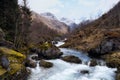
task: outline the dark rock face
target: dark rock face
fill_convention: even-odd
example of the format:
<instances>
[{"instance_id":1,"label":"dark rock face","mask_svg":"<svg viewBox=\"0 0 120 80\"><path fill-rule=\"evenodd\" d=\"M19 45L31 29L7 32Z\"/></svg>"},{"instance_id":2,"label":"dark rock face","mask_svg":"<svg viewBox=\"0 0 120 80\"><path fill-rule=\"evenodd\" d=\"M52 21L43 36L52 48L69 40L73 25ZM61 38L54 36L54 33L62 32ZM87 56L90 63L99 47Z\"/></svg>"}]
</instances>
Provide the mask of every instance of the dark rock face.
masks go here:
<instances>
[{"instance_id":1,"label":"dark rock face","mask_svg":"<svg viewBox=\"0 0 120 80\"><path fill-rule=\"evenodd\" d=\"M53 63L45 61L46 60L41 60L39 64L41 66L45 68L51 68L53 65Z\"/></svg>"},{"instance_id":2,"label":"dark rock face","mask_svg":"<svg viewBox=\"0 0 120 80\"><path fill-rule=\"evenodd\" d=\"M27 60L25 64L26 68L27 67L35 68L37 65L37 63L31 60Z\"/></svg>"},{"instance_id":3,"label":"dark rock face","mask_svg":"<svg viewBox=\"0 0 120 80\"><path fill-rule=\"evenodd\" d=\"M72 56L66 56L62 58L61 59L67 62L76 63L78 64L81 63L83 62L77 57L70 55Z\"/></svg>"},{"instance_id":4,"label":"dark rock face","mask_svg":"<svg viewBox=\"0 0 120 80\"><path fill-rule=\"evenodd\" d=\"M97 57L101 55L105 55L103 54L109 53L116 50L120 50L120 38L110 38L103 40L99 46L93 49L92 49L89 51L88 52L90 56Z\"/></svg>"},{"instance_id":5,"label":"dark rock face","mask_svg":"<svg viewBox=\"0 0 120 80\"><path fill-rule=\"evenodd\" d=\"M93 67L97 65L98 65L96 60L94 59L93 58L90 62L90 66Z\"/></svg>"},{"instance_id":6,"label":"dark rock face","mask_svg":"<svg viewBox=\"0 0 120 80\"><path fill-rule=\"evenodd\" d=\"M9 67L9 63L10 65L9 61L5 55L1 55L3 56L0 56L0 62L1 66L7 70Z\"/></svg>"}]
</instances>

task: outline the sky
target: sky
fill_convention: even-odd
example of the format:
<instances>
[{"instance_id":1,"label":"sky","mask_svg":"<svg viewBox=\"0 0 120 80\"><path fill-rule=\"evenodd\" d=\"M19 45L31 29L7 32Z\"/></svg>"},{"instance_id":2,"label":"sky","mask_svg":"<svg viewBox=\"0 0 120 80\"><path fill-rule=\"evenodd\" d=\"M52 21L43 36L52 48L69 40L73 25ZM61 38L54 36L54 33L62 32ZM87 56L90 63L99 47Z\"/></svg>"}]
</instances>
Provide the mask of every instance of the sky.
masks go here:
<instances>
[{"instance_id":1,"label":"sky","mask_svg":"<svg viewBox=\"0 0 120 80\"><path fill-rule=\"evenodd\" d=\"M83 20L90 19L94 19L103 14L104 13L108 12L112 7L120 1L120 0L30 0L26 1L28 2L28 7L32 10L40 14L40 13L49 12L53 13L58 19L63 18L61 17L69 18L67 19L73 20L77 23ZM22 4L22 2L21 2L22 0L19 0L20 4Z\"/></svg>"}]
</instances>

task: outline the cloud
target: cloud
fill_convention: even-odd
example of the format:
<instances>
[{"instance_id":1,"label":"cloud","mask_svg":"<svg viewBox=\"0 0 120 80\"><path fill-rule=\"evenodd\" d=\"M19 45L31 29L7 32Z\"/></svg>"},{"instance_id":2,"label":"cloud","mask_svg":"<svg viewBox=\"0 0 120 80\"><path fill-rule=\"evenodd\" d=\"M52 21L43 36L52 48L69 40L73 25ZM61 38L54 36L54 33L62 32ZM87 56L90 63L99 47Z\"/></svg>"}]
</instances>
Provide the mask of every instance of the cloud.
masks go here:
<instances>
[{"instance_id":1,"label":"cloud","mask_svg":"<svg viewBox=\"0 0 120 80\"><path fill-rule=\"evenodd\" d=\"M28 4L32 10L33 10L40 13L41 12L43 12L50 11L50 10L54 12L58 12L57 8L56 10L52 8L55 8L56 6L59 7L64 7L64 5L59 1L61 0L28 0ZM22 3L22 0L19 0L19 3Z\"/></svg>"},{"instance_id":2,"label":"cloud","mask_svg":"<svg viewBox=\"0 0 120 80\"><path fill-rule=\"evenodd\" d=\"M92 0L91 1L87 0L78 0L79 5L84 6L93 6L96 2Z\"/></svg>"},{"instance_id":3,"label":"cloud","mask_svg":"<svg viewBox=\"0 0 120 80\"><path fill-rule=\"evenodd\" d=\"M118 1L120 1L120 0L29 0L28 1L30 8L36 12L41 13L46 12L50 12L54 14L58 17L60 18L61 17L66 17L72 19L86 19L93 18L97 18L98 15L101 15L106 12L110 10L109 9L113 7ZM23 0L18 0L21 1Z\"/></svg>"}]
</instances>

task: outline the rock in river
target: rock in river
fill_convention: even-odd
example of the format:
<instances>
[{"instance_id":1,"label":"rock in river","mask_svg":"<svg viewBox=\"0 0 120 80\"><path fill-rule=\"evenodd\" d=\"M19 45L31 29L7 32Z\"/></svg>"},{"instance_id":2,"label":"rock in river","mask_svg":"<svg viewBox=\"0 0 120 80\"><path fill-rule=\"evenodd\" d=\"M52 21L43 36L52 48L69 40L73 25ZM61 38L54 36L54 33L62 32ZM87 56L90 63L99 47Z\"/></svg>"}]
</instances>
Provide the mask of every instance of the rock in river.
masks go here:
<instances>
[{"instance_id":1,"label":"rock in river","mask_svg":"<svg viewBox=\"0 0 120 80\"><path fill-rule=\"evenodd\" d=\"M61 59L65 61L73 63L77 63L78 64L83 62L77 57L70 55L71 56L66 56L62 58Z\"/></svg>"},{"instance_id":2,"label":"rock in river","mask_svg":"<svg viewBox=\"0 0 120 80\"><path fill-rule=\"evenodd\" d=\"M39 63L39 65L45 68L51 68L53 65L53 63L45 61L46 60L41 60Z\"/></svg>"}]
</instances>

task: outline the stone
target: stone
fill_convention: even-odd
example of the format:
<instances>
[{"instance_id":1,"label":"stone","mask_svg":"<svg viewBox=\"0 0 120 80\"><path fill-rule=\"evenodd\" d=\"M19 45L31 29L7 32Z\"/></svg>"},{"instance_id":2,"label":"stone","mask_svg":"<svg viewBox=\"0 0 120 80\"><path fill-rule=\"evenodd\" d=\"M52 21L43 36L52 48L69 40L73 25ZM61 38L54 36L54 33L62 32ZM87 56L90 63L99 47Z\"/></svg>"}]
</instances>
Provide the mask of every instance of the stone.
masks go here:
<instances>
[{"instance_id":1,"label":"stone","mask_svg":"<svg viewBox=\"0 0 120 80\"><path fill-rule=\"evenodd\" d=\"M89 71L87 70L83 70L81 71L80 72L80 73L85 74L89 74Z\"/></svg>"},{"instance_id":2,"label":"stone","mask_svg":"<svg viewBox=\"0 0 120 80\"><path fill-rule=\"evenodd\" d=\"M53 67L53 63L45 61L46 60L41 60L39 63L40 67L49 68Z\"/></svg>"},{"instance_id":3,"label":"stone","mask_svg":"<svg viewBox=\"0 0 120 80\"><path fill-rule=\"evenodd\" d=\"M26 67L35 68L37 65L37 63L31 60L27 60L25 64Z\"/></svg>"},{"instance_id":4,"label":"stone","mask_svg":"<svg viewBox=\"0 0 120 80\"><path fill-rule=\"evenodd\" d=\"M93 58L90 62L90 66L93 67L97 65L98 65L96 60L94 59Z\"/></svg>"},{"instance_id":5,"label":"stone","mask_svg":"<svg viewBox=\"0 0 120 80\"><path fill-rule=\"evenodd\" d=\"M77 63L78 64L83 62L77 57L71 55L69 56L65 56L61 58L63 60L67 62L73 63Z\"/></svg>"}]
</instances>

